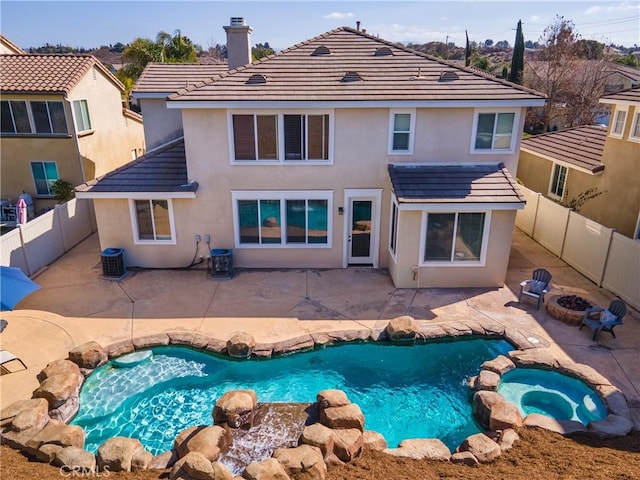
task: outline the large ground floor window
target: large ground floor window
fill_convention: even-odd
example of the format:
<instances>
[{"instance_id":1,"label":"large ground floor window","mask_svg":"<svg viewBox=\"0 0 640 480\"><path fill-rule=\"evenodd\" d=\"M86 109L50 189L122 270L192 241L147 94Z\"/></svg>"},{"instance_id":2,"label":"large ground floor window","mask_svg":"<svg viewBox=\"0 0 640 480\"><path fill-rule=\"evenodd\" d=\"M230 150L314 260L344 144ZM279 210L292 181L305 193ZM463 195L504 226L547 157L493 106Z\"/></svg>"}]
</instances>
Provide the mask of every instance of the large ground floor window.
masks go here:
<instances>
[{"instance_id":1,"label":"large ground floor window","mask_svg":"<svg viewBox=\"0 0 640 480\"><path fill-rule=\"evenodd\" d=\"M423 227L423 248L422 263L457 263L482 262L486 247L489 220L490 213L480 212L454 212L450 213L430 212L424 214Z\"/></svg>"},{"instance_id":2,"label":"large ground floor window","mask_svg":"<svg viewBox=\"0 0 640 480\"><path fill-rule=\"evenodd\" d=\"M164 199L131 200L131 208L134 226L134 241L137 243L174 243L175 239L173 223L172 206L170 200Z\"/></svg>"},{"instance_id":3,"label":"large ground floor window","mask_svg":"<svg viewBox=\"0 0 640 480\"><path fill-rule=\"evenodd\" d=\"M331 243L331 214L332 192L322 191L303 192L297 191L255 192L233 192L233 200L236 246L293 247L328 247Z\"/></svg>"}]
</instances>

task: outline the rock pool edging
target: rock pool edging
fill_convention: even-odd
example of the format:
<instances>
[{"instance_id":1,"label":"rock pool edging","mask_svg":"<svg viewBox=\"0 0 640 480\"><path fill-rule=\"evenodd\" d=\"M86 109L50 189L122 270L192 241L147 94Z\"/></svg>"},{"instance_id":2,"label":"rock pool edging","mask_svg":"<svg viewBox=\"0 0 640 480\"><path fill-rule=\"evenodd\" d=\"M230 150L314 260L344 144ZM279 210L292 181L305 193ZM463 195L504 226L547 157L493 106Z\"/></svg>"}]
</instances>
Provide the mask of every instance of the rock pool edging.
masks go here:
<instances>
[{"instance_id":1,"label":"rock pool edging","mask_svg":"<svg viewBox=\"0 0 640 480\"><path fill-rule=\"evenodd\" d=\"M505 358L499 357L483 364L482 369L469 383L479 397L488 396L478 392L489 392L500 397L495 391L501 375L511 368L507 360L514 365L552 368L584 380L601 395L609 412L607 419L589 425L585 432L600 437L624 435L630 431L630 412L622 392L588 366L554 359L539 350L550 345L544 338L492 321L456 321L437 324L418 324L412 317L402 316L391 320L383 330L357 329L307 334L272 343L257 343L247 332L234 332L227 341L187 331L166 332L115 342L104 348L95 342L89 342L72 349L67 359L52 362L37 376L41 383L31 400L15 402L0 413L1 437L6 444L42 461L84 470L107 465L111 471L174 467L175 478L201 465L212 478L232 478L222 466L205 466L213 461L198 452L189 452L189 459L173 450L154 457L133 439L118 437L105 441L117 444L120 450L128 452L125 458L105 460L99 453L93 468L88 457L94 455L84 450L84 431L79 427L65 424L79 411L78 394L85 377L110 359L138 350L167 345L185 346L235 358L265 358L313 349L339 343L368 341L418 344L470 336L505 339L518 349ZM538 426L566 434L581 430L571 425L559 428L556 421L547 417L518 419L509 406L492 407L506 402L495 397L483 401L487 432L470 436L452 454L439 439L405 439L396 449L387 449L384 437L377 433L364 430L364 419L357 405L350 403L330 408L348 410L334 419L323 408L320 392L317 406L324 416L315 430L305 435L321 446L307 445L303 433L297 446L278 454L289 463L296 448L303 458L294 461L309 462L309 455L315 459L314 448L320 452L324 464L340 464L359 456L364 448L380 450L392 455L422 459L428 458L469 465L493 461L519 438L515 430L521 426ZM271 461L245 470L246 478L264 478L260 472L278 470ZM308 478L324 478L323 469L318 467ZM284 469L295 479L301 471ZM44 431L56 431L34 443ZM317 435L325 439L324 452Z\"/></svg>"}]
</instances>

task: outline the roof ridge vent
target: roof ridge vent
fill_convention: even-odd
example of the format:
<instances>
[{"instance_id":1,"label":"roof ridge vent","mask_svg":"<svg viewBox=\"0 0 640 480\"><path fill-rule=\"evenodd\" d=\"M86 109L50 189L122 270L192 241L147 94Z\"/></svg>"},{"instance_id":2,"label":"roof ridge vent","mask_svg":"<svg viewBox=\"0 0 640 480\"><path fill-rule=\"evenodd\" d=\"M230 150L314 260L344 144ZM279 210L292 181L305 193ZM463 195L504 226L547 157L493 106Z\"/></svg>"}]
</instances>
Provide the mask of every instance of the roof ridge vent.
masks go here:
<instances>
[{"instance_id":1,"label":"roof ridge vent","mask_svg":"<svg viewBox=\"0 0 640 480\"><path fill-rule=\"evenodd\" d=\"M363 80L359 73L354 71L349 71L347 72L346 72L341 80L341 82L347 83L352 82L356 82L361 81Z\"/></svg>"},{"instance_id":2,"label":"roof ridge vent","mask_svg":"<svg viewBox=\"0 0 640 480\"><path fill-rule=\"evenodd\" d=\"M378 57L387 56L392 56L393 52L389 47L385 46L383 47L377 48L374 54L374 56Z\"/></svg>"},{"instance_id":3,"label":"roof ridge vent","mask_svg":"<svg viewBox=\"0 0 640 480\"><path fill-rule=\"evenodd\" d=\"M259 74L258 73L251 75L247 81L244 83L248 85L253 85L266 84L267 82L267 78L263 74Z\"/></svg>"},{"instance_id":4,"label":"roof ridge vent","mask_svg":"<svg viewBox=\"0 0 640 480\"><path fill-rule=\"evenodd\" d=\"M452 70L448 71L442 72L438 81L443 82L454 81L459 79L458 73Z\"/></svg>"},{"instance_id":5,"label":"roof ridge vent","mask_svg":"<svg viewBox=\"0 0 640 480\"><path fill-rule=\"evenodd\" d=\"M323 45L319 45L311 54L311 56L324 56L332 54L330 50L327 46Z\"/></svg>"}]
</instances>

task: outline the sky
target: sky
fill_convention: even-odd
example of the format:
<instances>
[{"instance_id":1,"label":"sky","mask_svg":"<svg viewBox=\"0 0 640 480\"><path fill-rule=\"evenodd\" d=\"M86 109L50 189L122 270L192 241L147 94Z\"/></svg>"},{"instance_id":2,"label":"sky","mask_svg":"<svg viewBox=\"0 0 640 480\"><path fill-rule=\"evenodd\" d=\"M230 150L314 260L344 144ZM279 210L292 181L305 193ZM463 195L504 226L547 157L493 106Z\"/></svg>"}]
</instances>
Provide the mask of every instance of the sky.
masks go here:
<instances>
[{"instance_id":1,"label":"sky","mask_svg":"<svg viewBox=\"0 0 640 480\"><path fill-rule=\"evenodd\" d=\"M0 1L0 27L3 34L24 49L47 44L91 48L118 43L126 44L138 37L155 39L158 32L163 31L173 34L178 30L203 48L226 43L226 36L222 27L229 24L230 17L243 17L252 28L251 44L268 42L273 49L280 50L341 26L356 27L356 20L369 33L394 42L423 44L431 41L452 42L459 46L465 46L465 29L471 41L483 42L489 38L495 42L506 40L513 45L517 20L522 20L525 40L539 41L544 29L559 15L573 22L580 38L629 47L640 44L640 0L565 0L549 1L515 0L489 1L482 0L344 1L301 0L279 1L266 0L250 1L241 0L167 1L152 0L70 1Z\"/></svg>"}]
</instances>

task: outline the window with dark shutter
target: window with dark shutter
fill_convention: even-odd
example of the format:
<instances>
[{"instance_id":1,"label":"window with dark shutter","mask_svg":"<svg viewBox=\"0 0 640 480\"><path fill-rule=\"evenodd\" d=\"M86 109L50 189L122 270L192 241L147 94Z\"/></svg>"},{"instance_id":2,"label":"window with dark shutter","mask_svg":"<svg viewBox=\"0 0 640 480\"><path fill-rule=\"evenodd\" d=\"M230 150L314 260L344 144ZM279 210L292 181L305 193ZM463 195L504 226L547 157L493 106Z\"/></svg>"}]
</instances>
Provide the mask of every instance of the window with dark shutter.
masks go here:
<instances>
[{"instance_id":1,"label":"window with dark shutter","mask_svg":"<svg viewBox=\"0 0 640 480\"><path fill-rule=\"evenodd\" d=\"M285 156L285 160L300 160L304 159L304 115L284 115L284 134Z\"/></svg>"},{"instance_id":2,"label":"window with dark shutter","mask_svg":"<svg viewBox=\"0 0 640 480\"><path fill-rule=\"evenodd\" d=\"M328 160L328 149L329 115L308 115L308 160Z\"/></svg>"},{"instance_id":3,"label":"window with dark shutter","mask_svg":"<svg viewBox=\"0 0 640 480\"><path fill-rule=\"evenodd\" d=\"M254 115L233 115L234 150L236 160L256 160L255 145L254 122Z\"/></svg>"}]
</instances>

